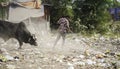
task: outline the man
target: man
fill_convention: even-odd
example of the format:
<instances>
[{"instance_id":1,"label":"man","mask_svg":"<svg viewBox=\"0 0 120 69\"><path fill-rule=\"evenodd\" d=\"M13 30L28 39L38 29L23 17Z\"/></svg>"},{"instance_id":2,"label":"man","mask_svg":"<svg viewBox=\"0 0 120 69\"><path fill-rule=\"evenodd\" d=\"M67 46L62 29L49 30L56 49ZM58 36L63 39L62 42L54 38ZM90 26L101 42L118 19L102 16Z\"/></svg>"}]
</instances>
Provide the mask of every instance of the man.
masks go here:
<instances>
[{"instance_id":1,"label":"man","mask_svg":"<svg viewBox=\"0 0 120 69\"><path fill-rule=\"evenodd\" d=\"M59 33L56 40L54 44L54 45L53 49L55 47L57 43L61 36L63 40L62 45L63 46L65 42L66 33L69 31L70 31L69 24L69 16L63 16L58 20L57 24L58 22L59 26L58 31Z\"/></svg>"}]
</instances>

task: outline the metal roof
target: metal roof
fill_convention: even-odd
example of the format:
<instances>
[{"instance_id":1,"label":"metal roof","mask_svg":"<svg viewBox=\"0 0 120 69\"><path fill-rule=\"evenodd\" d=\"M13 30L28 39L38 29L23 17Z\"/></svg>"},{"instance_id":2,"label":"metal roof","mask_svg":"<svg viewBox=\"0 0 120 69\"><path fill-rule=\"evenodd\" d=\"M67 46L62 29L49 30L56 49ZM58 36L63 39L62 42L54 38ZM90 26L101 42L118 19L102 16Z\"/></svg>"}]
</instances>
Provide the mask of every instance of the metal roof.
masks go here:
<instances>
[{"instance_id":1,"label":"metal roof","mask_svg":"<svg viewBox=\"0 0 120 69\"><path fill-rule=\"evenodd\" d=\"M33 0L14 0L12 1L21 2L26 2L35 1Z\"/></svg>"}]
</instances>

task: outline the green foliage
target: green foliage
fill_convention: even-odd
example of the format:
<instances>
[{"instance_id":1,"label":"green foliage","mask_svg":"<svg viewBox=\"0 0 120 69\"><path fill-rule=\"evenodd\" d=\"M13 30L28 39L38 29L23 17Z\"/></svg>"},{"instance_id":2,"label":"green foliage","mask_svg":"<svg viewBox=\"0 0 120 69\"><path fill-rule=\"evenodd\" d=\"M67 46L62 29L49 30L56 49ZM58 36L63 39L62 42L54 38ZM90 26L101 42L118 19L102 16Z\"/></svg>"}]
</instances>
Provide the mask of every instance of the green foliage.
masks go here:
<instances>
[{"instance_id":1,"label":"green foliage","mask_svg":"<svg viewBox=\"0 0 120 69\"><path fill-rule=\"evenodd\" d=\"M109 22L111 19L111 17L108 11L109 8L114 7L114 5L113 0L75 0L72 4L72 1L70 0L59 0L61 1L52 0L52 2L51 3L53 7L52 6L51 17L51 26L58 28L56 27L58 27L57 23L56 23L59 18L63 15L69 15L71 17L70 26L73 31L77 33L77 32L84 33L82 34L86 33L91 34L96 33L105 34L109 32L110 31L109 24L110 26Z\"/></svg>"},{"instance_id":2,"label":"green foliage","mask_svg":"<svg viewBox=\"0 0 120 69\"><path fill-rule=\"evenodd\" d=\"M3 7L0 5L0 18L5 18L5 14L7 14L5 12L7 8L5 7ZM0 3L3 2L8 2L10 0L0 0Z\"/></svg>"},{"instance_id":3,"label":"green foliage","mask_svg":"<svg viewBox=\"0 0 120 69\"><path fill-rule=\"evenodd\" d=\"M108 27L107 27L109 23L107 22L110 21L111 18L109 13L107 9L111 7L112 3L112 0L84 0L86 1L81 0L83 1L77 0L76 1L73 6L74 6L74 10L75 14L74 16L76 16L74 20L76 21L76 18L80 18L81 19L81 23L79 23L83 25L86 26L85 32L86 30L88 34L97 33L106 34L104 33L108 32ZM81 2L83 4L80 5L77 3ZM74 23L76 23L75 21ZM79 30L78 32L80 32ZM79 9L80 8L82 9Z\"/></svg>"}]
</instances>

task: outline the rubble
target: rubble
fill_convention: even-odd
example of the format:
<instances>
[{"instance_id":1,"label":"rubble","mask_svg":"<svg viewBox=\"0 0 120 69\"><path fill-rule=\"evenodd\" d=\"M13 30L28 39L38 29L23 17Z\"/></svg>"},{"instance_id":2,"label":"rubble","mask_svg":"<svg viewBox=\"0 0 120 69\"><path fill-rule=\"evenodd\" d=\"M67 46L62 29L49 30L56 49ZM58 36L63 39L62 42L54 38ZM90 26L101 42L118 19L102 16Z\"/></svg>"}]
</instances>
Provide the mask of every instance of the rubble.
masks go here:
<instances>
[{"instance_id":1,"label":"rubble","mask_svg":"<svg viewBox=\"0 0 120 69\"><path fill-rule=\"evenodd\" d=\"M25 45L23 49L19 50L14 50L6 48L1 48L0 51L0 55L3 57L0 57L0 64L5 64L7 68L8 69L26 69L28 68L35 69L33 68L38 69L89 69L87 68L94 69L107 69L111 68L111 69L115 67L119 69L119 66L120 52L115 50L112 45L106 45L111 42L103 37L98 41L96 40L98 39L90 38L86 38L80 39L79 38L69 41L71 40L67 41L70 42L65 45L63 50L57 49L54 52L51 45L52 41L52 40L49 39L51 43L46 43L46 41L41 40L43 43L39 46L36 48L37 47L32 47L26 44ZM61 44L58 44L58 48L59 48ZM86 43L85 43L82 41L83 39ZM98 44L96 45L96 47L94 43ZM88 45L89 44L90 44L89 48ZM87 43L88 41L88 44L86 44ZM54 37L53 39L55 39ZM6 46L8 46L7 44ZM12 46L11 44L10 46ZM74 42L76 43L73 43ZM110 47L112 48L109 48ZM74 51L76 52L73 52Z\"/></svg>"},{"instance_id":2,"label":"rubble","mask_svg":"<svg viewBox=\"0 0 120 69\"><path fill-rule=\"evenodd\" d=\"M14 65L7 64L6 67L7 65L7 69L15 69L17 67Z\"/></svg>"}]
</instances>

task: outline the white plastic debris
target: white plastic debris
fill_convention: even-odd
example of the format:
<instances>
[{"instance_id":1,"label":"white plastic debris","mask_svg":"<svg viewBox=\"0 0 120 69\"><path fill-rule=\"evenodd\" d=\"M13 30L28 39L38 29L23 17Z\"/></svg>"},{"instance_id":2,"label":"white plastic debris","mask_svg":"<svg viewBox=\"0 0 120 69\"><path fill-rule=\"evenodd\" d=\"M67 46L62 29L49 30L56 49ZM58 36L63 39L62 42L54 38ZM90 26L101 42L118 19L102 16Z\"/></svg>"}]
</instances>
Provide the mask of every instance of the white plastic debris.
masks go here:
<instances>
[{"instance_id":1,"label":"white plastic debris","mask_svg":"<svg viewBox=\"0 0 120 69\"><path fill-rule=\"evenodd\" d=\"M85 62L79 61L80 62L75 62L74 65L76 65L85 66Z\"/></svg>"},{"instance_id":2,"label":"white plastic debris","mask_svg":"<svg viewBox=\"0 0 120 69\"><path fill-rule=\"evenodd\" d=\"M86 62L89 66L90 65L96 64L96 62L89 59L87 59Z\"/></svg>"},{"instance_id":3,"label":"white plastic debris","mask_svg":"<svg viewBox=\"0 0 120 69\"><path fill-rule=\"evenodd\" d=\"M60 56L58 57L62 59L66 57L64 55L60 55Z\"/></svg>"},{"instance_id":4,"label":"white plastic debris","mask_svg":"<svg viewBox=\"0 0 120 69\"><path fill-rule=\"evenodd\" d=\"M68 69L74 69L74 65L68 62L67 65L69 66Z\"/></svg>"},{"instance_id":5,"label":"white plastic debris","mask_svg":"<svg viewBox=\"0 0 120 69\"><path fill-rule=\"evenodd\" d=\"M81 41L79 39L75 39L76 43L77 42Z\"/></svg>"},{"instance_id":6,"label":"white plastic debris","mask_svg":"<svg viewBox=\"0 0 120 69\"><path fill-rule=\"evenodd\" d=\"M14 58L13 57L9 55L5 55L5 58L8 60L14 60Z\"/></svg>"},{"instance_id":7,"label":"white plastic debris","mask_svg":"<svg viewBox=\"0 0 120 69\"><path fill-rule=\"evenodd\" d=\"M57 62L61 62L62 63L63 62L62 59L57 58L56 60Z\"/></svg>"},{"instance_id":8,"label":"white plastic debris","mask_svg":"<svg viewBox=\"0 0 120 69\"><path fill-rule=\"evenodd\" d=\"M102 63L106 61L103 59L98 59L98 62Z\"/></svg>"},{"instance_id":9,"label":"white plastic debris","mask_svg":"<svg viewBox=\"0 0 120 69\"><path fill-rule=\"evenodd\" d=\"M38 69L43 69L40 67L38 67Z\"/></svg>"},{"instance_id":10,"label":"white plastic debris","mask_svg":"<svg viewBox=\"0 0 120 69\"><path fill-rule=\"evenodd\" d=\"M74 69L74 67L73 66L69 66L68 69Z\"/></svg>"},{"instance_id":11,"label":"white plastic debris","mask_svg":"<svg viewBox=\"0 0 120 69\"><path fill-rule=\"evenodd\" d=\"M80 55L78 56L77 57L82 59L86 57L84 55Z\"/></svg>"},{"instance_id":12,"label":"white plastic debris","mask_svg":"<svg viewBox=\"0 0 120 69\"><path fill-rule=\"evenodd\" d=\"M102 35L100 38L100 40L104 40L105 39Z\"/></svg>"},{"instance_id":13,"label":"white plastic debris","mask_svg":"<svg viewBox=\"0 0 120 69\"><path fill-rule=\"evenodd\" d=\"M15 69L17 67L14 65L6 65L7 67L7 69Z\"/></svg>"},{"instance_id":14,"label":"white plastic debris","mask_svg":"<svg viewBox=\"0 0 120 69\"><path fill-rule=\"evenodd\" d=\"M75 58L71 60L74 62L76 62L80 60L76 58Z\"/></svg>"},{"instance_id":15,"label":"white plastic debris","mask_svg":"<svg viewBox=\"0 0 120 69\"><path fill-rule=\"evenodd\" d=\"M49 61L49 59L47 58L43 58L44 61Z\"/></svg>"},{"instance_id":16,"label":"white plastic debris","mask_svg":"<svg viewBox=\"0 0 120 69\"><path fill-rule=\"evenodd\" d=\"M106 67L108 65L105 63L98 63L97 65L101 67Z\"/></svg>"},{"instance_id":17,"label":"white plastic debris","mask_svg":"<svg viewBox=\"0 0 120 69\"><path fill-rule=\"evenodd\" d=\"M63 58L65 58L65 56L64 55L60 55L58 56L54 56L53 59L58 62L62 63L63 62Z\"/></svg>"}]
</instances>

